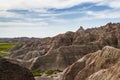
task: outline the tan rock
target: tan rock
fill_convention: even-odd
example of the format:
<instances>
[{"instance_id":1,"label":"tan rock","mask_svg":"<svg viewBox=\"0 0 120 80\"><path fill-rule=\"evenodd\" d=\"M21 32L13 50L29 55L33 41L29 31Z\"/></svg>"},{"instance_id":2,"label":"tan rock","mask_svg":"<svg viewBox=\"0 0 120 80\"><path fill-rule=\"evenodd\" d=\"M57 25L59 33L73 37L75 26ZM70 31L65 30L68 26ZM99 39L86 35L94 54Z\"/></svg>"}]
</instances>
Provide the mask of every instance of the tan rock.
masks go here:
<instances>
[{"instance_id":1,"label":"tan rock","mask_svg":"<svg viewBox=\"0 0 120 80\"><path fill-rule=\"evenodd\" d=\"M91 53L86 55L75 63L73 64L65 70L61 79L62 80L119 80L119 77L118 76L116 77L117 74L120 74L119 71L119 64L118 64L120 61L120 50L112 47L107 46L105 47L100 51L100 50L94 53ZM113 68L117 67L116 68L116 69ZM106 74L108 73L109 75ZM115 74L116 72L116 76ZM105 77L104 75L105 73ZM109 71L110 70L112 71Z\"/></svg>"}]
</instances>

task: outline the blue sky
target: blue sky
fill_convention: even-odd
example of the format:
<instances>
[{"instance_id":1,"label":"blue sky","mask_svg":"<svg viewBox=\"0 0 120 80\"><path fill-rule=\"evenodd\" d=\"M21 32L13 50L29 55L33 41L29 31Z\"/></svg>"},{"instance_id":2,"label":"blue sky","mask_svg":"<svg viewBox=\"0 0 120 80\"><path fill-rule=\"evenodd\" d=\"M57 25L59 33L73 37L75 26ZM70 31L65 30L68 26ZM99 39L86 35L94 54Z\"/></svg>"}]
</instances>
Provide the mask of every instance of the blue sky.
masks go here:
<instances>
[{"instance_id":1,"label":"blue sky","mask_svg":"<svg viewBox=\"0 0 120 80\"><path fill-rule=\"evenodd\" d=\"M0 37L45 37L57 35L57 34L66 32L67 31L75 31L80 27L78 26L82 26L85 28L98 27L104 25L109 22L120 22L120 0L0 0Z\"/></svg>"}]
</instances>

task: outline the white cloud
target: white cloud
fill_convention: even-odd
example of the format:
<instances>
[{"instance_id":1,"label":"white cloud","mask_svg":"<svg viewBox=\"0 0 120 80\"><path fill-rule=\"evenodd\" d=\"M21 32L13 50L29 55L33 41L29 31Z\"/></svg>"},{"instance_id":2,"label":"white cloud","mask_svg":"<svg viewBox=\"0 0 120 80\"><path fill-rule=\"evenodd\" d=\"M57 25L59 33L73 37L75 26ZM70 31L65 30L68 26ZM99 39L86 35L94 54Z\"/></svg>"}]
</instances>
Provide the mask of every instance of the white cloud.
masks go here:
<instances>
[{"instance_id":1,"label":"white cloud","mask_svg":"<svg viewBox=\"0 0 120 80\"><path fill-rule=\"evenodd\" d=\"M91 2L95 3L100 1L102 0L43 0L45 1L41 0L28 0L30 1L26 0L0 0L0 10L16 9L34 9L35 8L40 9L38 8L42 9L55 8L57 8L58 9L72 7L73 6L87 2Z\"/></svg>"},{"instance_id":2,"label":"white cloud","mask_svg":"<svg viewBox=\"0 0 120 80\"><path fill-rule=\"evenodd\" d=\"M90 16L91 16L92 19L97 19L95 18L99 19L103 19L101 18L105 19L108 18L109 19L120 18L120 14L119 16L120 12L120 10L118 9L112 9L114 10L109 10L94 12L96 11L86 11L86 14ZM90 19L89 16L88 19Z\"/></svg>"},{"instance_id":3,"label":"white cloud","mask_svg":"<svg viewBox=\"0 0 120 80\"><path fill-rule=\"evenodd\" d=\"M115 8L120 8L120 0L116 0L116 1L109 2L109 6Z\"/></svg>"},{"instance_id":4,"label":"white cloud","mask_svg":"<svg viewBox=\"0 0 120 80\"><path fill-rule=\"evenodd\" d=\"M43 26L47 26L49 25L45 22L34 23L22 22L0 22L0 27L5 27L3 26L7 27L11 26L9 27L14 26L21 26L19 27L24 26L24 27L29 26L29 27L32 26L36 26L36 27L40 26L38 27Z\"/></svg>"},{"instance_id":5,"label":"white cloud","mask_svg":"<svg viewBox=\"0 0 120 80\"><path fill-rule=\"evenodd\" d=\"M70 11L65 11L62 13L58 13L46 12L45 14L43 13L37 14L40 16L55 17L65 15L75 14L79 13L83 13L84 9L83 11L81 10L82 11L78 10L80 11L74 11L68 12Z\"/></svg>"},{"instance_id":6,"label":"white cloud","mask_svg":"<svg viewBox=\"0 0 120 80\"><path fill-rule=\"evenodd\" d=\"M22 17L22 15L15 13L5 11L7 10L4 10L0 11L0 17L1 17L10 18L8 17L18 18Z\"/></svg>"},{"instance_id":7,"label":"white cloud","mask_svg":"<svg viewBox=\"0 0 120 80\"><path fill-rule=\"evenodd\" d=\"M43 13L48 13L47 9L31 9L28 11L32 12Z\"/></svg>"},{"instance_id":8,"label":"white cloud","mask_svg":"<svg viewBox=\"0 0 120 80\"><path fill-rule=\"evenodd\" d=\"M96 5L104 5L108 6L112 8L119 8L120 10L120 0L105 0L100 2Z\"/></svg>"}]
</instances>

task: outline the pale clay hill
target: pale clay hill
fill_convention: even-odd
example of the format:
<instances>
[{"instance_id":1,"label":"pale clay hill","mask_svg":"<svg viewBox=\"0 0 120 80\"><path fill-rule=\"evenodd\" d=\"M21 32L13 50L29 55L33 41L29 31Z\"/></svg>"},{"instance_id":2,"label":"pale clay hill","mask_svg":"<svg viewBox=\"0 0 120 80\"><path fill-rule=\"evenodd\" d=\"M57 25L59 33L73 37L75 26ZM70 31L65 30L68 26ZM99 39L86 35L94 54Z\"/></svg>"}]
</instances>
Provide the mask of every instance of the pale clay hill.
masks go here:
<instances>
[{"instance_id":1,"label":"pale clay hill","mask_svg":"<svg viewBox=\"0 0 120 80\"><path fill-rule=\"evenodd\" d=\"M54 70L56 69L63 70L63 72L59 79L53 79L56 80L120 80L119 78L120 74L119 68L120 52L120 23L109 23L104 26L97 28L84 29L81 27L75 32L70 32L70 31L63 34L60 34L54 37L49 38L51 37L40 39L33 39L22 41L23 40L20 41L21 43L17 45L13 48L9 50L10 52L11 50L12 54L8 56L10 62L18 64L27 68L31 70L32 71L37 71ZM44 79L40 77L41 78L35 79L38 80L52 80L48 78Z\"/></svg>"}]
</instances>

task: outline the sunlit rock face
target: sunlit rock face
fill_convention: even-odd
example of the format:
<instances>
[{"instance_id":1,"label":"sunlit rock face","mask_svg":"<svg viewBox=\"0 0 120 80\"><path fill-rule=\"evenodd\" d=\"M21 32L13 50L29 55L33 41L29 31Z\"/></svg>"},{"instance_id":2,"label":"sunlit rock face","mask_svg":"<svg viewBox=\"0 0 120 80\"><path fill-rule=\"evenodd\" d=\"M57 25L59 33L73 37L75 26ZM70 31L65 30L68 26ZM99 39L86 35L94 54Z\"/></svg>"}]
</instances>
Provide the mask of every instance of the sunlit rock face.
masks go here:
<instances>
[{"instance_id":1,"label":"sunlit rock face","mask_svg":"<svg viewBox=\"0 0 120 80\"><path fill-rule=\"evenodd\" d=\"M88 54L84 56L76 62L64 70L64 72L61 78L61 80L120 80L120 49L115 48L108 46L105 47L101 50L99 50L96 52Z\"/></svg>"},{"instance_id":2,"label":"sunlit rock face","mask_svg":"<svg viewBox=\"0 0 120 80\"><path fill-rule=\"evenodd\" d=\"M120 80L120 63L118 63L113 66L107 69L103 69L93 74L89 77L87 77L89 78L85 80Z\"/></svg>"},{"instance_id":3,"label":"sunlit rock face","mask_svg":"<svg viewBox=\"0 0 120 80\"><path fill-rule=\"evenodd\" d=\"M64 70L64 69L72 64L85 55L89 53L92 53L98 50L100 50L105 46L112 46L116 48L120 48L120 23L109 23L104 26L98 27L100 28L95 28L85 29L81 27L75 32L73 32L69 31L63 34L60 34L56 36L50 38L36 39L31 39L26 41L22 41L21 45L17 45L17 46L10 50L13 54L10 55L10 58L19 61L20 65L24 66L27 68L28 68L33 71L43 70L58 69Z\"/></svg>"},{"instance_id":4,"label":"sunlit rock face","mask_svg":"<svg viewBox=\"0 0 120 80\"><path fill-rule=\"evenodd\" d=\"M27 69L16 64L12 63L7 60L0 57L0 80L34 80L34 78L31 72Z\"/></svg>"}]
</instances>

